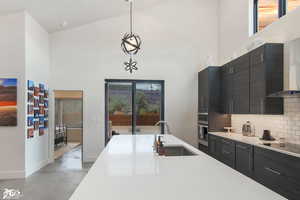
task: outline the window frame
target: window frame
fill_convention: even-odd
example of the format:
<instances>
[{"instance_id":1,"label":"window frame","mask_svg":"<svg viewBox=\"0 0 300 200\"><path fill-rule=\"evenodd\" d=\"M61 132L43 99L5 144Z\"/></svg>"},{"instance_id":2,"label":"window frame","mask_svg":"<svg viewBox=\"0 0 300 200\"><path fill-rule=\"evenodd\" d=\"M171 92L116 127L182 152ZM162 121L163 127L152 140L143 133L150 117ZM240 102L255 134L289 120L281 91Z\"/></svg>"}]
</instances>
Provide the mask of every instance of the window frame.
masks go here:
<instances>
[{"instance_id":1,"label":"window frame","mask_svg":"<svg viewBox=\"0 0 300 200\"><path fill-rule=\"evenodd\" d=\"M258 22L259 18L258 20L259 15L258 10L259 6L258 8L258 1L260 0L254 0L253 9L253 26L254 26L253 28L254 34L258 32L258 26L259 24ZM282 16L286 15L287 11L287 0L278 0L278 18L279 20Z\"/></svg>"}]
</instances>

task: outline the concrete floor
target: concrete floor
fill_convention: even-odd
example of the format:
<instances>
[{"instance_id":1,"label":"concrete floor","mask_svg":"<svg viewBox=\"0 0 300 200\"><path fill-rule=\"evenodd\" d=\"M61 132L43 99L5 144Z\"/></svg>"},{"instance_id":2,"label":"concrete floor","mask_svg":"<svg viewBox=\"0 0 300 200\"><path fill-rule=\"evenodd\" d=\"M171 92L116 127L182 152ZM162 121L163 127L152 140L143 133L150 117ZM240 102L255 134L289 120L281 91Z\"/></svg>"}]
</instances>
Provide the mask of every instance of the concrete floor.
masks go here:
<instances>
[{"instance_id":1,"label":"concrete floor","mask_svg":"<svg viewBox=\"0 0 300 200\"><path fill-rule=\"evenodd\" d=\"M67 153L62 157L54 162L48 165L32 175L25 179L17 180L8 180L0 181L0 199L2 199L2 193L5 188L12 189L16 189L20 190L23 196L19 200L68 200L76 188L87 173L93 163L87 163L82 166L81 161L81 147L77 147L77 148Z\"/></svg>"}]
</instances>

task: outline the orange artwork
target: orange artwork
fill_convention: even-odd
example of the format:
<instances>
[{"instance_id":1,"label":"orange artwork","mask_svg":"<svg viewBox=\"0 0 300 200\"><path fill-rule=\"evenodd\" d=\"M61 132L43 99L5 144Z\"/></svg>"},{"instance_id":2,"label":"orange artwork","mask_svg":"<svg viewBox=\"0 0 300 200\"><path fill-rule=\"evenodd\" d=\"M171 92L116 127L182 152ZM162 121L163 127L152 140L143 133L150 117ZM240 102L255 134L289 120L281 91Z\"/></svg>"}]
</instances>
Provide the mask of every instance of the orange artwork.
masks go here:
<instances>
[{"instance_id":1,"label":"orange artwork","mask_svg":"<svg viewBox=\"0 0 300 200\"><path fill-rule=\"evenodd\" d=\"M17 79L6 79L0 78L0 126L16 126L17 124Z\"/></svg>"}]
</instances>

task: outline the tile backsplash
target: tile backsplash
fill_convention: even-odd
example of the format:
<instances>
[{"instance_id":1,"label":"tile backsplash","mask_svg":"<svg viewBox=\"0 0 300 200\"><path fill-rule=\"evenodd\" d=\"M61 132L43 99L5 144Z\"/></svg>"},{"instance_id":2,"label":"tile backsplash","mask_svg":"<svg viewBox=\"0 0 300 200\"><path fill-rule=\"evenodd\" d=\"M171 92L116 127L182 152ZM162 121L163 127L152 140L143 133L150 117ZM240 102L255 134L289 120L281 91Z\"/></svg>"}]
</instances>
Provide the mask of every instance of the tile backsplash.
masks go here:
<instances>
[{"instance_id":1,"label":"tile backsplash","mask_svg":"<svg viewBox=\"0 0 300 200\"><path fill-rule=\"evenodd\" d=\"M286 141L290 143L295 143L300 144L300 98L284 98L284 115L232 115L232 126L235 133L241 133L243 124L247 121L250 121L253 126L254 124L255 135L261 137L263 133L263 130L270 130L273 137L277 138L282 137L286 138Z\"/></svg>"}]
</instances>

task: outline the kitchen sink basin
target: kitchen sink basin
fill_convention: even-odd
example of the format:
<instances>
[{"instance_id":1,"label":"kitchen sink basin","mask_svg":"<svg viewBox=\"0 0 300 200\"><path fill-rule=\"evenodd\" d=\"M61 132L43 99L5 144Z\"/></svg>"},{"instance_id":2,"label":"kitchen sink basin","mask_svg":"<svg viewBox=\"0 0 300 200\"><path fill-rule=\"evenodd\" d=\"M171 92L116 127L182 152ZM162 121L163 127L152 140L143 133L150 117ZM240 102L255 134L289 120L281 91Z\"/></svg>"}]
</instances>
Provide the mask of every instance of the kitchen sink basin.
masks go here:
<instances>
[{"instance_id":1,"label":"kitchen sink basin","mask_svg":"<svg viewBox=\"0 0 300 200\"><path fill-rule=\"evenodd\" d=\"M165 146L164 148L165 152L165 156L193 156L198 155L194 153L183 146Z\"/></svg>"}]
</instances>

